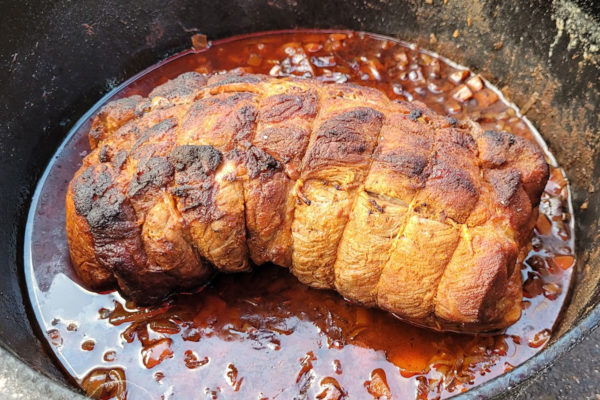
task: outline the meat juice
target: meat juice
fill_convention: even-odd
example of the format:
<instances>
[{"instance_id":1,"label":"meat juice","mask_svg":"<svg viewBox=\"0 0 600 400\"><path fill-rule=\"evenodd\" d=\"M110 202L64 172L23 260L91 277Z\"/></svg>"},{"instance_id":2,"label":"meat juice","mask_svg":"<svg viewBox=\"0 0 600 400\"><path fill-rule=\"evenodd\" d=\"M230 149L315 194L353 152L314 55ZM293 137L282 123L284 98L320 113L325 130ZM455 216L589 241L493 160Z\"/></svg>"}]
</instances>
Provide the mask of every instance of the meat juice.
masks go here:
<instances>
[{"instance_id":1,"label":"meat juice","mask_svg":"<svg viewBox=\"0 0 600 400\"><path fill-rule=\"evenodd\" d=\"M360 399L365 398L430 399L451 397L514 368L546 347L567 296L575 264L571 198L566 178L535 129L500 92L476 74L434 54L407 43L376 35L342 31L293 31L249 35L210 43L207 47L185 51L143 72L112 92L81 119L58 150L38 186L30 212L25 241L25 269L30 298L36 319L59 365L88 396L97 399ZM480 123L484 129L504 130L539 142L551 167L529 253L521 265L524 292L522 319L502 333L475 335L436 332L410 325L385 312L351 304L332 291L316 290L301 284L286 269L272 265L256 266L253 272L219 276L195 293L179 294L154 307L137 307L116 292L94 293L81 286L70 265L65 230L64 198L68 183L89 148L87 136L95 112L107 101L136 94L146 96L152 88L187 71L210 73L233 70L273 75L313 77L324 82L351 82L381 89L392 99L419 100L437 112L458 119L469 118Z\"/></svg>"}]
</instances>

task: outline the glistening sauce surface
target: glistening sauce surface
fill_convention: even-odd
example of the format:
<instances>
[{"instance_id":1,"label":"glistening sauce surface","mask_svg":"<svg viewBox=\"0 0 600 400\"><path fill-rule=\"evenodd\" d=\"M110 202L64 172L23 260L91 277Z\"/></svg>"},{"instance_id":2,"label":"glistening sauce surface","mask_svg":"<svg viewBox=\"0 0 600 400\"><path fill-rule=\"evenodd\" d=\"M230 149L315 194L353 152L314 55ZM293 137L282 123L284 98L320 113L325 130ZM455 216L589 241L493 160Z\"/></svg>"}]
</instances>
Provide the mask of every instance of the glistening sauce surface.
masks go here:
<instances>
[{"instance_id":1,"label":"glistening sauce surface","mask_svg":"<svg viewBox=\"0 0 600 400\"><path fill-rule=\"evenodd\" d=\"M38 322L60 364L91 398L103 399L355 399L372 398L423 399L449 397L508 371L545 347L566 297L575 263L569 190L561 170L554 164L542 201L530 252L521 268L524 282L523 317L501 335L475 336L435 332L405 324L387 313L347 303L337 293L306 288L282 267L260 266L251 274L221 275L199 293L176 296L158 307L138 308L124 300L117 292L95 294L81 287L69 264L65 230L64 197L67 185L88 148L87 135L90 124L88 118L79 123L53 159L37 190L32 206L25 241L25 266L31 300ZM279 76L297 75L338 82L353 82L382 89L392 99L420 100L441 114L476 120L486 129L504 130L540 141L530 126L495 90L477 76L434 55L405 43L368 34L312 31L254 35L217 42L207 48L182 53L128 83L122 90L112 93L104 101L134 94L146 95L155 86L188 70L206 73L241 68L245 71Z\"/></svg>"}]
</instances>

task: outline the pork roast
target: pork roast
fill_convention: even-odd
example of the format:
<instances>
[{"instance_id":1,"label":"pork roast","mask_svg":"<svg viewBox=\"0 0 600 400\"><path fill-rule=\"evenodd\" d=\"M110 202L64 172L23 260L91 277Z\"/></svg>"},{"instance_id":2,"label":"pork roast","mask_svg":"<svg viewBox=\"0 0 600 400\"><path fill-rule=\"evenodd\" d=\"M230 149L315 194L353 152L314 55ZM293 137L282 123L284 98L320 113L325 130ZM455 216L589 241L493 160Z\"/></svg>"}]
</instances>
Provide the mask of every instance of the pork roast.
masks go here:
<instances>
[{"instance_id":1,"label":"pork roast","mask_svg":"<svg viewBox=\"0 0 600 400\"><path fill-rule=\"evenodd\" d=\"M527 140L502 131L483 131L478 124L437 115L422 104L392 101L375 89L348 84L326 84L313 80L235 73L206 76L191 71L154 89L147 97L133 96L110 102L95 117L89 135L91 150L70 183L66 199L66 225L72 263L83 283L100 290L117 285L125 295L139 304L155 303L174 291L190 291L205 283L215 271L238 272L269 262L288 268L301 281L315 288L334 289L351 302L382 308L410 322L439 329L478 332L507 327L520 318L522 294L519 261L528 245L537 216L537 206L548 177L548 167L539 148Z\"/></svg>"}]
</instances>

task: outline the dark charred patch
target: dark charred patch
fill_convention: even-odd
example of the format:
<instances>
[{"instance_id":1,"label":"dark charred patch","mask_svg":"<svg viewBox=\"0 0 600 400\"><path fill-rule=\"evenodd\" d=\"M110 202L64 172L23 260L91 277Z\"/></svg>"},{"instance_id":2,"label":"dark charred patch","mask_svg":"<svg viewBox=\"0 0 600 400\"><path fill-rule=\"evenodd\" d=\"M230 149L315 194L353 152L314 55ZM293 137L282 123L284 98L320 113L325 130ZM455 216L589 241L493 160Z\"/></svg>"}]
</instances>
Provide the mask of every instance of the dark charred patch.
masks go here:
<instances>
[{"instance_id":1,"label":"dark charred patch","mask_svg":"<svg viewBox=\"0 0 600 400\"><path fill-rule=\"evenodd\" d=\"M236 141L249 141L253 132L258 112L258 111L254 105L244 105L238 109L236 117L236 127L235 125L236 132L235 137Z\"/></svg>"},{"instance_id":2,"label":"dark charred patch","mask_svg":"<svg viewBox=\"0 0 600 400\"><path fill-rule=\"evenodd\" d=\"M407 117L413 121L417 121L423 114L424 113L420 110L413 110L409 113L409 117Z\"/></svg>"},{"instance_id":3,"label":"dark charred patch","mask_svg":"<svg viewBox=\"0 0 600 400\"><path fill-rule=\"evenodd\" d=\"M164 157L153 157L142 161L138 164L136 173L134 177L130 182L128 190L128 195L132 197L144 190L148 186L156 188L160 188L166 186L171 180L174 173L174 169L171 163Z\"/></svg>"},{"instance_id":4,"label":"dark charred patch","mask_svg":"<svg viewBox=\"0 0 600 400\"><path fill-rule=\"evenodd\" d=\"M492 187L500 203L505 206L509 205L516 195L521 184L521 173L515 169L509 168L500 170L496 169L487 171L485 175L488 181Z\"/></svg>"},{"instance_id":5,"label":"dark charred patch","mask_svg":"<svg viewBox=\"0 0 600 400\"><path fill-rule=\"evenodd\" d=\"M401 101L399 103L401 106L400 110L408 119L414 122L415 121L422 118L423 121L430 122L431 118L434 118L436 115L427 105L422 102L416 100L412 102Z\"/></svg>"},{"instance_id":6,"label":"dark charred patch","mask_svg":"<svg viewBox=\"0 0 600 400\"><path fill-rule=\"evenodd\" d=\"M186 185L182 184L177 186L172 189L171 193L179 198L183 205L181 209L184 212L192 210L197 210L200 217L208 217L213 214L210 212L213 211L214 195L213 190L214 186L213 182L207 183L201 186L195 185Z\"/></svg>"},{"instance_id":7,"label":"dark charred patch","mask_svg":"<svg viewBox=\"0 0 600 400\"><path fill-rule=\"evenodd\" d=\"M109 229L119 222L122 205L126 199L124 195L118 188L114 187L114 175L108 166L102 164L95 167L89 167L78 177L73 181L73 197L75 208L77 213L85 217L93 232L104 229Z\"/></svg>"},{"instance_id":8,"label":"dark charred patch","mask_svg":"<svg viewBox=\"0 0 600 400\"><path fill-rule=\"evenodd\" d=\"M121 285L125 274L134 279L147 265L147 260L140 235L140 230L135 212L129 200L118 187L113 186L94 199L90 210L86 217L93 239L95 257L99 264L116 275Z\"/></svg>"},{"instance_id":9,"label":"dark charred patch","mask_svg":"<svg viewBox=\"0 0 600 400\"><path fill-rule=\"evenodd\" d=\"M126 160L127 160L128 154L126 150L120 150L114 157L112 161L113 161L113 167L117 170L121 169Z\"/></svg>"},{"instance_id":10,"label":"dark charred patch","mask_svg":"<svg viewBox=\"0 0 600 400\"><path fill-rule=\"evenodd\" d=\"M549 175L549 167L540 148L529 140L521 137L516 137L513 145L511 145L508 154L509 165L517 169L521 172L521 177L524 189L529 196L531 202L536 205L539 203L540 197L546 185Z\"/></svg>"},{"instance_id":11,"label":"dark charred patch","mask_svg":"<svg viewBox=\"0 0 600 400\"><path fill-rule=\"evenodd\" d=\"M175 172L175 185L170 191L174 196L178 198L179 208L182 212L189 212L195 218L206 221L220 218L224 212L215 207L215 197L219 186L215 183L214 176L199 176L185 172Z\"/></svg>"},{"instance_id":12,"label":"dark charred patch","mask_svg":"<svg viewBox=\"0 0 600 400\"><path fill-rule=\"evenodd\" d=\"M253 93L247 93L243 92L241 93L235 93L230 95L226 95L225 99L222 102L222 104L227 106L234 105L242 101L250 101L252 100L257 96Z\"/></svg>"},{"instance_id":13,"label":"dark charred patch","mask_svg":"<svg viewBox=\"0 0 600 400\"><path fill-rule=\"evenodd\" d=\"M280 94L268 97L261 104L260 121L272 123L281 122L296 117L314 118L318 110L318 96L315 90L311 90L298 94Z\"/></svg>"},{"instance_id":14,"label":"dark charred patch","mask_svg":"<svg viewBox=\"0 0 600 400\"><path fill-rule=\"evenodd\" d=\"M185 116L181 125L181 129L185 132L190 132L193 136L195 132L202 131L206 118L215 121L210 131L206 132L207 135L229 147L233 146L238 142L250 141L253 133L258 112L255 105L256 94L245 92L243 93L221 94L198 100L190 107Z\"/></svg>"},{"instance_id":15,"label":"dark charred patch","mask_svg":"<svg viewBox=\"0 0 600 400\"><path fill-rule=\"evenodd\" d=\"M203 175L216 171L223 159L222 153L212 146L200 145L184 145L175 147L172 151L169 159L177 171L181 171L187 169L193 170Z\"/></svg>"},{"instance_id":16,"label":"dark charred patch","mask_svg":"<svg viewBox=\"0 0 600 400\"><path fill-rule=\"evenodd\" d=\"M458 122L458 120L456 118L452 117L446 117L448 122L451 126L456 126Z\"/></svg>"},{"instance_id":17,"label":"dark charred patch","mask_svg":"<svg viewBox=\"0 0 600 400\"><path fill-rule=\"evenodd\" d=\"M246 154L245 161L245 165L248 172L248 176L252 179L256 178L259 174L267 172L272 174L275 170L281 170L281 164L271 156L271 155L255 146L251 146L245 153Z\"/></svg>"},{"instance_id":18,"label":"dark charred patch","mask_svg":"<svg viewBox=\"0 0 600 400\"><path fill-rule=\"evenodd\" d=\"M309 141L309 131L296 126L291 125L289 126L278 126L265 129L257 133L254 140L255 144L260 147L279 157L281 162L286 163L293 159L302 159Z\"/></svg>"},{"instance_id":19,"label":"dark charred patch","mask_svg":"<svg viewBox=\"0 0 600 400\"><path fill-rule=\"evenodd\" d=\"M165 135L171 130L177 126L177 121L173 118L169 118L156 124L149 128L144 131L139 139L133 145L130 153L135 156L137 150L152 138L158 136Z\"/></svg>"},{"instance_id":20,"label":"dark charred patch","mask_svg":"<svg viewBox=\"0 0 600 400\"><path fill-rule=\"evenodd\" d=\"M212 105L213 107L218 101L216 97L202 98L194 102L185 115L183 119L182 126L185 130L187 124L193 123L198 119L203 118Z\"/></svg>"},{"instance_id":21,"label":"dark charred patch","mask_svg":"<svg viewBox=\"0 0 600 400\"><path fill-rule=\"evenodd\" d=\"M126 199L123 193L116 188L111 188L95 201L93 207L87 215L86 218L93 232L95 230L107 228L116 223L119 222L122 206Z\"/></svg>"},{"instance_id":22,"label":"dark charred patch","mask_svg":"<svg viewBox=\"0 0 600 400\"><path fill-rule=\"evenodd\" d=\"M433 168L427 184L435 182L438 187L442 188L446 191L455 191L464 193L467 197L478 196L478 190L468 173L465 171L443 162L438 162Z\"/></svg>"},{"instance_id":23,"label":"dark charred patch","mask_svg":"<svg viewBox=\"0 0 600 400\"><path fill-rule=\"evenodd\" d=\"M213 205L215 186L213 173L217 170L223 159L223 154L211 146L205 146L185 145L174 148L169 158L170 162L175 166L175 186L171 189L171 193L179 198L181 211L187 211L194 210L198 217L203 218L210 218L215 212Z\"/></svg>"},{"instance_id":24,"label":"dark charred patch","mask_svg":"<svg viewBox=\"0 0 600 400\"><path fill-rule=\"evenodd\" d=\"M180 75L176 78L161 85L152 90L148 96L150 99L158 96L163 97L169 100L182 99L194 94L204 86L206 85L207 81L206 77L196 72L188 72Z\"/></svg>"},{"instance_id":25,"label":"dark charred patch","mask_svg":"<svg viewBox=\"0 0 600 400\"><path fill-rule=\"evenodd\" d=\"M214 215L215 207L213 207L216 187L213 178L205 177L200 179L196 179L188 174L175 173L176 185L169 191L179 199L181 211L185 212L193 210L198 217L205 219L210 218Z\"/></svg>"},{"instance_id":26,"label":"dark charred patch","mask_svg":"<svg viewBox=\"0 0 600 400\"><path fill-rule=\"evenodd\" d=\"M477 146L475 141L468 131L460 129L449 128L451 129L445 129L440 132L443 141L457 145L462 148L467 150L472 153L475 154L477 150Z\"/></svg>"},{"instance_id":27,"label":"dark charred patch","mask_svg":"<svg viewBox=\"0 0 600 400\"><path fill-rule=\"evenodd\" d=\"M222 94L200 99L193 104L186 114L185 119L190 120L197 120L198 118L202 118L217 111L221 113L232 109L239 103L246 101L251 101L256 95L252 93L235 93L231 94Z\"/></svg>"},{"instance_id":28,"label":"dark charred patch","mask_svg":"<svg viewBox=\"0 0 600 400\"><path fill-rule=\"evenodd\" d=\"M509 133L504 131L486 130L483 135L489 140L493 142L497 145L502 145L509 146L515 143L516 137Z\"/></svg>"},{"instance_id":29,"label":"dark charred patch","mask_svg":"<svg viewBox=\"0 0 600 400\"><path fill-rule=\"evenodd\" d=\"M355 109L343 114L342 118L348 118L349 120L356 119L363 123L372 122L370 121L377 120L380 124L383 120L384 116L382 113L371 108L358 108L360 109Z\"/></svg>"},{"instance_id":30,"label":"dark charred patch","mask_svg":"<svg viewBox=\"0 0 600 400\"><path fill-rule=\"evenodd\" d=\"M106 131L106 129L104 125L100 122L98 123L94 123L88 134L90 141L92 145L92 150L96 146L98 142L102 140Z\"/></svg>"},{"instance_id":31,"label":"dark charred patch","mask_svg":"<svg viewBox=\"0 0 600 400\"><path fill-rule=\"evenodd\" d=\"M452 165L456 168L461 169L475 180L479 173L479 169L477 159L477 147L475 142L468 132L462 129L450 128L441 128L437 133L433 149L435 157L440 161L448 165Z\"/></svg>"},{"instance_id":32,"label":"dark charred patch","mask_svg":"<svg viewBox=\"0 0 600 400\"><path fill-rule=\"evenodd\" d=\"M435 209L437 214L443 218L449 217L457 222L462 223L466 221L475 205L479 197L479 192L475 182L474 183L467 171L455 165L438 159L432 169L424 188L418 195L418 200L427 204L427 208Z\"/></svg>"},{"instance_id":33,"label":"dark charred patch","mask_svg":"<svg viewBox=\"0 0 600 400\"><path fill-rule=\"evenodd\" d=\"M329 139L336 140L344 138L353 139L354 142L362 136L362 125L369 123L374 123L380 126L383 119L383 114L371 108L361 108L349 111L333 117L325 121L319 128L315 134L317 138Z\"/></svg>"},{"instance_id":34,"label":"dark charred patch","mask_svg":"<svg viewBox=\"0 0 600 400\"><path fill-rule=\"evenodd\" d=\"M96 198L103 195L113 184L113 178L107 167L103 165L96 168L93 166L88 167L82 174L75 179L73 184L74 202L77 213L86 217L92 209Z\"/></svg>"},{"instance_id":35,"label":"dark charred patch","mask_svg":"<svg viewBox=\"0 0 600 400\"><path fill-rule=\"evenodd\" d=\"M305 159L305 167L309 169L332 162L354 165L358 165L366 161L370 157L375 146L377 137L382 126L383 114L371 108L361 107L344 112L324 121L315 132L315 140L312 146L308 149Z\"/></svg>"},{"instance_id":36,"label":"dark charred patch","mask_svg":"<svg viewBox=\"0 0 600 400\"><path fill-rule=\"evenodd\" d=\"M130 97L120 99L110 102L100 109L92 124L89 134L90 142L93 148L102 140L106 138L107 133L115 130L137 115L136 111L139 104L144 100L140 95L135 95Z\"/></svg>"},{"instance_id":37,"label":"dark charred patch","mask_svg":"<svg viewBox=\"0 0 600 400\"><path fill-rule=\"evenodd\" d=\"M98 115L101 119L105 119L109 118L115 122L119 122L122 123L127 121L133 117L138 106L144 99L141 95L132 96L112 101L107 104L100 110Z\"/></svg>"},{"instance_id":38,"label":"dark charred patch","mask_svg":"<svg viewBox=\"0 0 600 400\"><path fill-rule=\"evenodd\" d=\"M389 168L406 176L412 178L416 178L423 182L427 179L429 172L427 168L428 164L428 159L425 155L408 151L403 152L389 152L383 155L378 156L377 160L385 162Z\"/></svg>"},{"instance_id":39,"label":"dark charred patch","mask_svg":"<svg viewBox=\"0 0 600 400\"><path fill-rule=\"evenodd\" d=\"M126 139L135 138L136 140L141 137L141 133L139 125L139 120L133 120L128 122L121 127L115 131L115 136L121 138L128 138Z\"/></svg>"},{"instance_id":40,"label":"dark charred patch","mask_svg":"<svg viewBox=\"0 0 600 400\"><path fill-rule=\"evenodd\" d=\"M491 130L486 130L483 135L479 148L480 152L480 157L484 164L488 166L497 167L502 165L507 162L509 148L515 143L516 137L510 133Z\"/></svg>"},{"instance_id":41,"label":"dark charred patch","mask_svg":"<svg viewBox=\"0 0 600 400\"><path fill-rule=\"evenodd\" d=\"M98 158L101 163L108 162L111 160L112 149L109 145L105 145L101 147L101 148L98 155Z\"/></svg>"}]
</instances>

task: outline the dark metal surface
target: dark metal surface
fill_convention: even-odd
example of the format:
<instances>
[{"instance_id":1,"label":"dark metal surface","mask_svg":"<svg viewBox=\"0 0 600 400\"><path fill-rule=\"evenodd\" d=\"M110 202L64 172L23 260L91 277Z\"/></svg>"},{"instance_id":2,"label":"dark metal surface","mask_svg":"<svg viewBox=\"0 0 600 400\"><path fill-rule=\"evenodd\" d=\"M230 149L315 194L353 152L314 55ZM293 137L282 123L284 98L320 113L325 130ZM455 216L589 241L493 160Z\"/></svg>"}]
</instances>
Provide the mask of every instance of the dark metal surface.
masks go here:
<instances>
[{"instance_id":1,"label":"dark metal surface","mask_svg":"<svg viewBox=\"0 0 600 400\"><path fill-rule=\"evenodd\" d=\"M253 31L299 27L346 28L384 33L418 43L472 68L500 87L520 106L529 105L527 115L541 131L571 180L578 223L579 278L572 299L550 348L520 368L469 393L467 397L487 396L501 392L531 377L586 334L600 319L599 301L600 261L598 226L600 211L600 187L594 186L600 171L600 136L597 131L600 78L598 4L593 1L539 0L526 2L490 0L456 2L433 0L433 4L420 0L398 1L368 0L341 1L293 0L205 1L78 1L59 0L54 2L32 1L4 1L0 15L0 181L0 293L0 344L32 367L58 380L66 380L45 353L27 314L27 301L22 294L22 236L28 205L35 185L47 162L73 123L105 93L128 77L163 58L189 46L189 36L198 31L215 38Z\"/></svg>"},{"instance_id":2,"label":"dark metal surface","mask_svg":"<svg viewBox=\"0 0 600 400\"><path fill-rule=\"evenodd\" d=\"M596 329L592 334L585 338L582 342L556 362L556 364L534 380L530 386L514 399L517 400L527 400L531 399L546 400L564 400L575 399L600 400L600 366L597 362L600 357L600 330Z\"/></svg>"}]
</instances>

